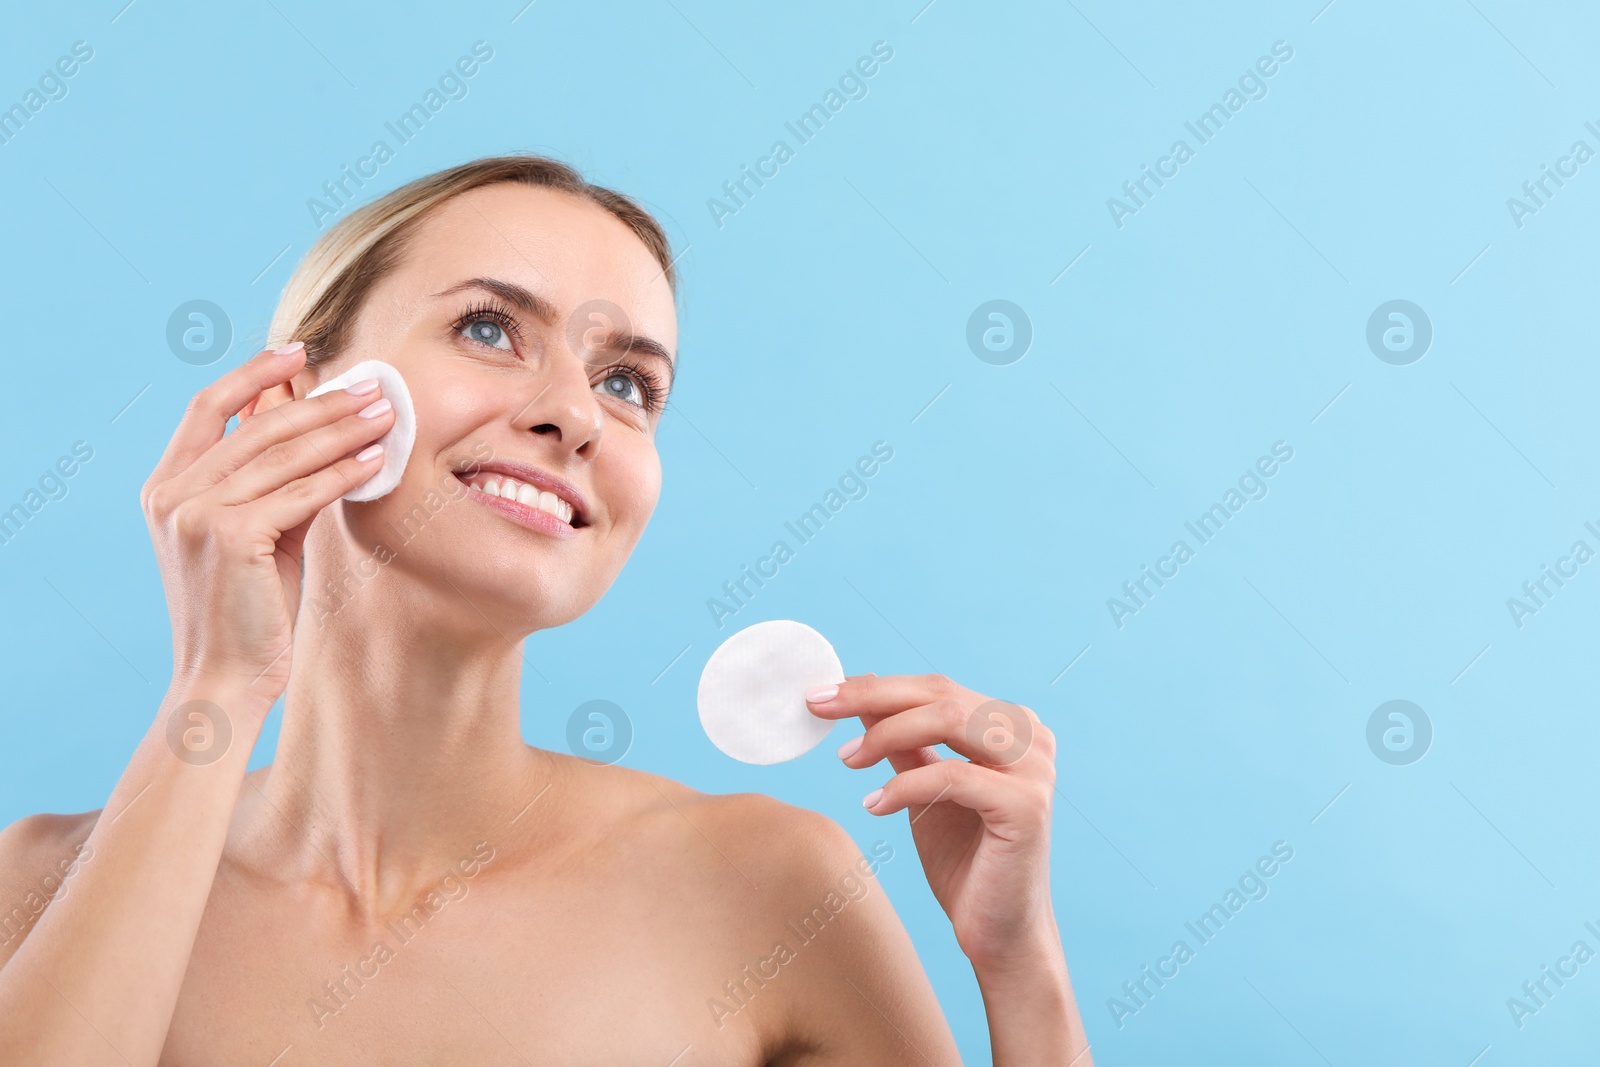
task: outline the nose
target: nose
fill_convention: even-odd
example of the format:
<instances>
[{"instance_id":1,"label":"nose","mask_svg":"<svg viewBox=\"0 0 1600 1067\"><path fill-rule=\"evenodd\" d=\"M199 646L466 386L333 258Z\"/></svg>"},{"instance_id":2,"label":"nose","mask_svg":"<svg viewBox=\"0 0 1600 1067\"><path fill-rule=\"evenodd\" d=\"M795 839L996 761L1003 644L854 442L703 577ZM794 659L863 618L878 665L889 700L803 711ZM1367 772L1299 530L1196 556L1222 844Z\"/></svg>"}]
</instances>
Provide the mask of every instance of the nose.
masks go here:
<instances>
[{"instance_id":1,"label":"nose","mask_svg":"<svg viewBox=\"0 0 1600 1067\"><path fill-rule=\"evenodd\" d=\"M513 419L514 426L539 435L560 451L592 460L599 451L603 430L603 411L588 379L588 365L572 353L561 353L548 361L544 373L534 385L534 394Z\"/></svg>"}]
</instances>

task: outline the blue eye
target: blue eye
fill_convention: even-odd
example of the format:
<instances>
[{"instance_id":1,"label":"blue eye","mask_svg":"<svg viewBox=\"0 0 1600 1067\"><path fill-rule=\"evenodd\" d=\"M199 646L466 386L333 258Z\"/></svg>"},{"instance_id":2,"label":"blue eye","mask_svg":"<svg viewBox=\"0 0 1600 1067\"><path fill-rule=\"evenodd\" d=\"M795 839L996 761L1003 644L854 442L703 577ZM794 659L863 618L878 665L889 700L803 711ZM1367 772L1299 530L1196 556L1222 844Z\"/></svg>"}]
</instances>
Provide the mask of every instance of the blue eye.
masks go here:
<instances>
[{"instance_id":1,"label":"blue eye","mask_svg":"<svg viewBox=\"0 0 1600 1067\"><path fill-rule=\"evenodd\" d=\"M500 324L488 317L474 319L462 324L461 329L463 336L480 343L506 351L513 351L510 338Z\"/></svg>"},{"instance_id":2,"label":"blue eye","mask_svg":"<svg viewBox=\"0 0 1600 1067\"><path fill-rule=\"evenodd\" d=\"M610 374L595 387L604 394L641 407L645 406L646 399L638 381L629 374L617 372Z\"/></svg>"}]
</instances>

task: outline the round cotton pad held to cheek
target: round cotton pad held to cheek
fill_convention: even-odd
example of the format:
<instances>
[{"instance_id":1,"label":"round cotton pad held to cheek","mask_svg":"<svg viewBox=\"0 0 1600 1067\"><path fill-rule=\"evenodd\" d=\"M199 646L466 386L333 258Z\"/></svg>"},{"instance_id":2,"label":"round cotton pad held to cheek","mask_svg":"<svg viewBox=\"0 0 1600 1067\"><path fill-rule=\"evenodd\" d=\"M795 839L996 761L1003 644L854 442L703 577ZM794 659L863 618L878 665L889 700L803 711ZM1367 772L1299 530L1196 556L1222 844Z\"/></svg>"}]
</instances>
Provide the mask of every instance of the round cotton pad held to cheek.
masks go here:
<instances>
[{"instance_id":1,"label":"round cotton pad held to cheek","mask_svg":"<svg viewBox=\"0 0 1600 1067\"><path fill-rule=\"evenodd\" d=\"M713 744L727 755L750 764L767 765L794 759L811 750L829 733L835 721L812 715L803 695L812 686L844 681L841 662L829 642L815 629L795 621L775 620L755 624L730 636L713 652L700 677L697 700L702 727Z\"/></svg>"},{"instance_id":2,"label":"round cotton pad held to cheek","mask_svg":"<svg viewBox=\"0 0 1600 1067\"><path fill-rule=\"evenodd\" d=\"M377 442L385 448L381 469L366 481L343 496L346 501L365 502L381 498L397 487L402 477L415 441L416 427L414 407L407 387L396 367L379 360L365 360L357 363L344 372L314 389L307 398L340 389L367 378L376 378L381 384L381 397L392 402L394 417L391 427Z\"/></svg>"}]
</instances>

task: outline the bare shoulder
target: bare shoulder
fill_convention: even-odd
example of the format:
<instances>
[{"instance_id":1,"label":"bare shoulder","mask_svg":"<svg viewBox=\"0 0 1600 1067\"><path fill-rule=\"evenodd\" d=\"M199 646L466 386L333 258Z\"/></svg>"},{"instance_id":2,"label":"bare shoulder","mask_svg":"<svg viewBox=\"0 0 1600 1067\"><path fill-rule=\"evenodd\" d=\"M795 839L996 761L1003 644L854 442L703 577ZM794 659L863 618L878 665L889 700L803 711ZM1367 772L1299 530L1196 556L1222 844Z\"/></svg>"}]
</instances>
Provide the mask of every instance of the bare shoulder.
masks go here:
<instances>
[{"instance_id":1,"label":"bare shoulder","mask_svg":"<svg viewBox=\"0 0 1600 1067\"><path fill-rule=\"evenodd\" d=\"M22 818L0 831L0 966L11 957L51 902L80 866L92 857L92 848L86 841L99 818L99 810L74 814L36 814Z\"/></svg>"},{"instance_id":2,"label":"bare shoulder","mask_svg":"<svg viewBox=\"0 0 1600 1067\"><path fill-rule=\"evenodd\" d=\"M703 796L697 807L708 833L715 832L758 889L750 914L760 921L775 943L787 939L819 959L829 957L829 971L852 970L887 952L908 956L915 962L907 935L877 878L883 865L896 859L896 849L881 837L863 847L833 818L757 793ZM825 934L836 929L839 935L828 939Z\"/></svg>"},{"instance_id":3,"label":"bare shoulder","mask_svg":"<svg viewBox=\"0 0 1600 1067\"><path fill-rule=\"evenodd\" d=\"M701 885L701 892L716 899L717 933L702 930L723 948L721 994L710 1007L719 1026L734 1019L754 1018L772 1062L826 1065L864 1062L958 1063L949 1029L909 936L877 877L885 864L911 862L882 837L860 845L844 827L826 815L758 793L707 794L655 775L646 787L658 801L641 820L687 869L710 861L728 868L730 875Z\"/></svg>"},{"instance_id":4,"label":"bare shoulder","mask_svg":"<svg viewBox=\"0 0 1600 1067\"><path fill-rule=\"evenodd\" d=\"M610 795L628 798L613 814L605 837L616 846L608 851L637 876L644 874L659 887L682 886L693 900L692 907L717 916L720 933L748 951L756 946L768 951L785 933L788 922L815 916L819 907L830 925L850 931L850 943L836 946L841 953L860 945L882 950L894 942L909 952L909 941L886 897L875 883L878 868L895 857L895 848L880 839L863 848L832 817L758 793L707 794L669 778L633 769L607 768L614 785Z\"/></svg>"},{"instance_id":5,"label":"bare shoulder","mask_svg":"<svg viewBox=\"0 0 1600 1067\"><path fill-rule=\"evenodd\" d=\"M668 778L639 771L629 771L650 795L645 796L645 822L652 832L664 832L688 840L696 839L722 853L731 865L769 897L816 889L863 860L862 851L844 828L824 814L759 793L709 794Z\"/></svg>"},{"instance_id":6,"label":"bare shoulder","mask_svg":"<svg viewBox=\"0 0 1600 1067\"><path fill-rule=\"evenodd\" d=\"M14 890L20 885L36 882L47 872L54 872L58 880L78 855L102 813L98 810L73 814L41 813L23 817L0 831L0 889Z\"/></svg>"},{"instance_id":7,"label":"bare shoulder","mask_svg":"<svg viewBox=\"0 0 1600 1067\"><path fill-rule=\"evenodd\" d=\"M877 877L882 867L896 859L896 849L883 837L861 845L833 818L759 793L703 796L696 813L755 886L746 915L764 948L782 957L787 951L811 957L805 972L827 996L836 996L843 975L866 984L891 975L923 974L908 935Z\"/></svg>"}]
</instances>

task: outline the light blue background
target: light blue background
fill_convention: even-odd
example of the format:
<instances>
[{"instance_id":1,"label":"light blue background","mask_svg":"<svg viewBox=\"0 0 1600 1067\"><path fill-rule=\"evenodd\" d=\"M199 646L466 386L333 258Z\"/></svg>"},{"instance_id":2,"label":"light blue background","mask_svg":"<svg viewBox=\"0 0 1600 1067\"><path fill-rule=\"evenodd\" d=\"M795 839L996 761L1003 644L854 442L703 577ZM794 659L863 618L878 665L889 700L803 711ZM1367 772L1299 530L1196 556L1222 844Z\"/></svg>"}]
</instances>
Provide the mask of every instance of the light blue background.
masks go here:
<instances>
[{"instance_id":1,"label":"light blue background","mask_svg":"<svg viewBox=\"0 0 1600 1067\"><path fill-rule=\"evenodd\" d=\"M96 455L0 554L5 670L0 818L100 807L159 701L171 659L164 600L136 496L191 394L257 347L283 282L319 232L305 204L480 38L495 57L365 189L363 198L462 159L520 149L556 153L657 211L682 254L682 377L660 435L667 485L653 523L613 591L583 620L530 642L524 728L531 743L560 749L571 709L599 697L627 708L637 734L626 762L714 792L757 790L830 814L866 849L881 836L898 851L880 875L916 942L969 1063L989 1061L977 985L921 875L903 815L876 820L857 801L888 772L844 770L832 754L848 726L796 763L759 769L722 757L700 733L692 699L700 665L733 627L768 618L800 618L832 638L849 672L939 672L1039 711L1061 740L1052 886L1073 977L1098 1063L1533 1065L1576 1062L1600 1005L1600 962L1590 963L1519 1031L1505 1003L1600 919L1593 837L1596 562L1518 629L1505 602L1599 520L1592 307L1600 162L1592 162L1518 229L1505 202L1600 120L1591 8L1498 1L1181 4L809 3L784 10L693 1L382 6L358 12L299 1L108 3L13 8L0 41L0 103L10 104L80 38L95 56L0 153L6 240L0 297L7 328L0 508L11 506L80 438ZM705 603L880 438L895 457L727 628L715 627ZM1120 1030L1106 1003L1279 839L1296 850L1269 888ZM1115 627L1105 604L1280 439L1295 457L1138 615ZM1116 227L1105 202L1170 144L1280 39L1295 56L1142 210ZM706 204L880 39L895 56L738 214L717 227ZM196 297L226 308L237 337L223 361L195 368L167 350L168 314ZM1035 339L1019 363L989 366L966 347L968 314L995 297L1025 308ZM1381 763L1364 737L1372 709L1399 697L1424 707L1436 736L1420 763ZM1435 339L1419 363L1393 367L1366 347L1367 316L1396 297L1425 308Z\"/></svg>"}]
</instances>

